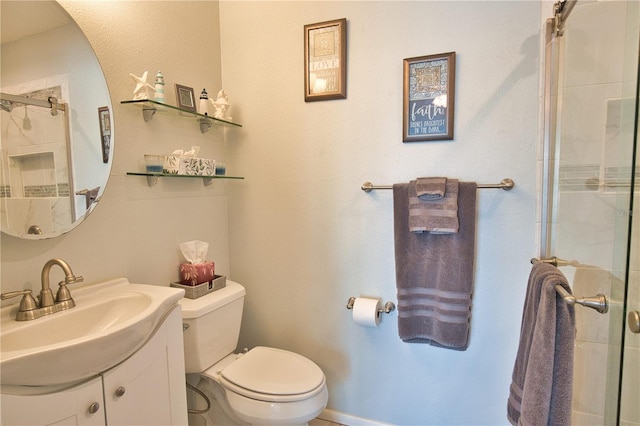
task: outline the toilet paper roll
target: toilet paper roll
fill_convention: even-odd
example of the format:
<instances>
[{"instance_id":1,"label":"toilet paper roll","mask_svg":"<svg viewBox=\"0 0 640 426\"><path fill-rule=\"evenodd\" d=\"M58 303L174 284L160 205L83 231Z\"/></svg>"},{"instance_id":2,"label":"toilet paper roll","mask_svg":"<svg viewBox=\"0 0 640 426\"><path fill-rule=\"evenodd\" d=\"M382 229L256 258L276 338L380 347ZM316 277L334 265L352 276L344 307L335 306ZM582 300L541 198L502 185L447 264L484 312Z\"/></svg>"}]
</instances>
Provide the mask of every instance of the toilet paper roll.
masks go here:
<instances>
[{"instance_id":1,"label":"toilet paper roll","mask_svg":"<svg viewBox=\"0 0 640 426\"><path fill-rule=\"evenodd\" d=\"M360 297L355 299L352 310L353 320L356 324L369 327L378 327L380 320L380 315L378 311L381 307L381 303L380 299L364 298Z\"/></svg>"}]
</instances>

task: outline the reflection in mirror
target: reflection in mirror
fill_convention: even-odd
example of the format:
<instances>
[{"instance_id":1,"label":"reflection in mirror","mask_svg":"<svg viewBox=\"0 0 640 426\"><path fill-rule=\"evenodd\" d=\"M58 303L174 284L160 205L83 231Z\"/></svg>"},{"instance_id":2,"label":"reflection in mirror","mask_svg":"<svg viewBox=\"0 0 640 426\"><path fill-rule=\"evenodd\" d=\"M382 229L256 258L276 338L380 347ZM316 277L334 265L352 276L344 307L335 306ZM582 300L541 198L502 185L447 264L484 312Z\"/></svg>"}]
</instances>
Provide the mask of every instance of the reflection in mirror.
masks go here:
<instances>
[{"instance_id":1,"label":"reflection in mirror","mask_svg":"<svg viewBox=\"0 0 640 426\"><path fill-rule=\"evenodd\" d=\"M79 224L96 206L107 183L113 158L112 109L106 81L93 50L80 29L62 7L55 1L21 1L1 0L0 5L1 26L0 111L0 229L7 234L27 239L51 238L69 231Z\"/></svg>"}]
</instances>

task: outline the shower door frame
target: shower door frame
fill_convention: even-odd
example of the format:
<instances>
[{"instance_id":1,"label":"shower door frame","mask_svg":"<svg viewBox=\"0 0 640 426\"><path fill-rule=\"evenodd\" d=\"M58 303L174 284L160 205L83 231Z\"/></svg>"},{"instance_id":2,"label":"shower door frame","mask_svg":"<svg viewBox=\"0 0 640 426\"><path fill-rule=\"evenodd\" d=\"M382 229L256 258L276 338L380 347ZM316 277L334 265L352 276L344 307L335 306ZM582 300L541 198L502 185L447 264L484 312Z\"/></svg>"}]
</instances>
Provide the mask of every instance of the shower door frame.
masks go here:
<instances>
[{"instance_id":1,"label":"shower door frame","mask_svg":"<svg viewBox=\"0 0 640 426\"><path fill-rule=\"evenodd\" d=\"M556 216L559 205L559 188L558 179L560 164L560 135L562 116L562 99L563 93L560 87L564 79L564 70L560 63L565 47L562 38L566 21L578 0L568 0L563 3L559 2L554 5L555 16L545 21L544 36L544 95L543 99L544 113L544 123L541 144L539 168L539 182L540 194L539 205L540 227L539 253L542 258L551 258L555 256L556 242ZM618 334L621 344L617 345L613 344L609 351L619 351L608 362L607 384L606 388L616 392L615 398L605 395L603 421L607 424L615 419L616 424L620 424L624 360L625 336L625 321L627 309L630 261L633 212L635 173L637 169L636 159L638 132L638 81L640 81L640 62L636 56L635 112L634 135L631 169L631 180L629 184L628 204L624 203L625 197L616 195L616 211L629 211L628 221L616 220L612 249L612 271L618 266L624 269L622 294L616 294L612 299L614 307L611 319L610 335ZM624 265L616 265L618 251L624 251ZM624 244L624 248L616 249L616 241Z\"/></svg>"}]
</instances>

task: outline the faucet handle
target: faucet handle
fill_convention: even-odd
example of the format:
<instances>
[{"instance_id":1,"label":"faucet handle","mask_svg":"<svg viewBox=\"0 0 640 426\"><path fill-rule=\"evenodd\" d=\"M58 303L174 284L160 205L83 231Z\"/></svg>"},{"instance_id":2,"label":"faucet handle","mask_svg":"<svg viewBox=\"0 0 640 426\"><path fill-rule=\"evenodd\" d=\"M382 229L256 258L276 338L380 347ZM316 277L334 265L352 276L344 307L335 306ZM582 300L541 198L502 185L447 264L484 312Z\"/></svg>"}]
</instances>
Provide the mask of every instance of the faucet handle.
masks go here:
<instances>
[{"instance_id":1,"label":"faucet handle","mask_svg":"<svg viewBox=\"0 0 640 426\"><path fill-rule=\"evenodd\" d=\"M19 308L18 313L23 312L27 312L35 310L37 307L37 303L31 294L33 290L29 289L23 290L4 293L0 294L0 299L4 300L22 295L23 295Z\"/></svg>"},{"instance_id":2,"label":"faucet handle","mask_svg":"<svg viewBox=\"0 0 640 426\"><path fill-rule=\"evenodd\" d=\"M75 303L67 286L69 284L78 283L83 281L83 276L72 276L74 275L65 278L65 280L59 283L59 288L56 294L56 298L55 300L56 304L59 304L61 309L69 309L74 307Z\"/></svg>"}]
</instances>

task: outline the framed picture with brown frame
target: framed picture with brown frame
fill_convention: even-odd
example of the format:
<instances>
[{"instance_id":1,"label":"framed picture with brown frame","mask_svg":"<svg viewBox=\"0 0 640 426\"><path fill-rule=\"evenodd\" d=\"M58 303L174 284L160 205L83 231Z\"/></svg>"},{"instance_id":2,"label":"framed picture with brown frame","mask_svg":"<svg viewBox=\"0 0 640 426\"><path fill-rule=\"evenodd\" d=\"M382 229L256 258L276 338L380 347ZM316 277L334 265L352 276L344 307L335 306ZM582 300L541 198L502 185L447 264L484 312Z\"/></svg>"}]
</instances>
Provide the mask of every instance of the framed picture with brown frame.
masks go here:
<instances>
[{"instance_id":1,"label":"framed picture with brown frame","mask_svg":"<svg viewBox=\"0 0 640 426\"><path fill-rule=\"evenodd\" d=\"M447 53L404 59L403 122L403 142L431 141L442 140L452 140L454 135L455 68L455 51Z\"/></svg>"},{"instance_id":2,"label":"framed picture with brown frame","mask_svg":"<svg viewBox=\"0 0 640 426\"><path fill-rule=\"evenodd\" d=\"M197 112L196 108L195 97L193 88L176 84L175 83L176 95L176 100L178 108L187 111L195 113Z\"/></svg>"},{"instance_id":3,"label":"framed picture with brown frame","mask_svg":"<svg viewBox=\"0 0 640 426\"><path fill-rule=\"evenodd\" d=\"M305 102L346 98L346 40L347 22L345 18L306 25L304 27L304 68Z\"/></svg>"}]
</instances>

